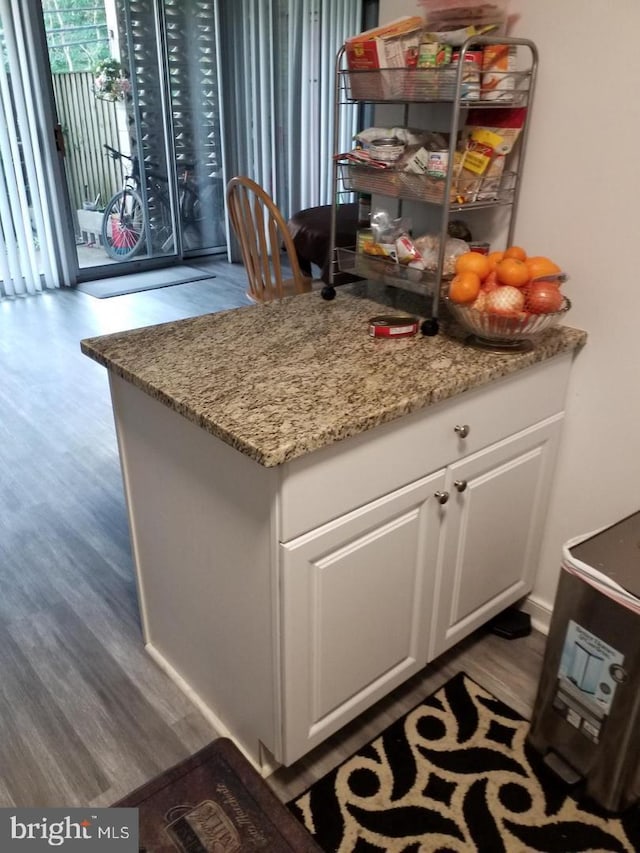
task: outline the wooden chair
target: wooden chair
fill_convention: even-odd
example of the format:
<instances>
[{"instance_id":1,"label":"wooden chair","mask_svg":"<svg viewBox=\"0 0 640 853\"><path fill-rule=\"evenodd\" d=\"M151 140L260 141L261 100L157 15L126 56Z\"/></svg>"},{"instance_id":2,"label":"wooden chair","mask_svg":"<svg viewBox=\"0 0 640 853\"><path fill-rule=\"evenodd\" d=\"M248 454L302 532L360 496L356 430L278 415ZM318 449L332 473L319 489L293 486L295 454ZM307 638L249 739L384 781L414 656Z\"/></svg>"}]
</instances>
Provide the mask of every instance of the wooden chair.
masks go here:
<instances>
[{"instance_id":1,"label":"wooden chair","mask_svg":"<svg viewBox=\"0 0 640 853\"><path fill-rule=\"evenodd\" d=\"M265 190L248 177L238 176L231 179L227 186L227 203L231 224L239 244L243 262L247 272L249 284L247 295L255 301L266 302L286 296L312 291L312 279L302 273L290 233L287 224L278 208ZM283 267L283 249L292 276L286 279Z\"/></svg>"}]
</instances>

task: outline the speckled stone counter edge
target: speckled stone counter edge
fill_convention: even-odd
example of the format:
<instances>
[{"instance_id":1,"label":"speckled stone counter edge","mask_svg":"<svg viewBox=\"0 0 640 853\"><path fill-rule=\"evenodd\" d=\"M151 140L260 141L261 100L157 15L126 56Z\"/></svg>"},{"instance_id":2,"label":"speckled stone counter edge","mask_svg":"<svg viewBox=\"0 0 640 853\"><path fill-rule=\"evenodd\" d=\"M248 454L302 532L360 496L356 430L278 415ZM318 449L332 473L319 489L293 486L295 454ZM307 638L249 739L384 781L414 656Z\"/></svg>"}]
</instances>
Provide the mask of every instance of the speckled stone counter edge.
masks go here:
<instances>
[{"instance_id":1,"label":"speckled stone counter edge","mask_svg":"<svg viewBox=\"0 0 640 853\"><path fill-rule=\"evenodd\" d=\"M559 354L581 348L587 340L585 331L559 326L543 334L530 352L500 354L468 347L460 330L453 323L435 338L383 342L382 347L362 334L362 319L377 313L401 313L384 303L343 292L333 303L325 303L314 293L266 306L253 306L81 341L81 350L97 362L265 467L272 467L511 374ZM339 368L352 386L346 392L319 368L341 339L346 350ZM230 370L220 377L221 390L212 384L210 375L198 363L213 359L220 365L238 362L238 371ZM252 349L258 368L256 377L242 370L245 349ZM305 348L305 362L296 366L290 350ZM266 355L279 365L270 383ZM361 333L344 339L352 327ZM265 365L261 375L259 357L264 355ZM367 394L352 389L365 384Z\"/></svg>"}]
</instances>

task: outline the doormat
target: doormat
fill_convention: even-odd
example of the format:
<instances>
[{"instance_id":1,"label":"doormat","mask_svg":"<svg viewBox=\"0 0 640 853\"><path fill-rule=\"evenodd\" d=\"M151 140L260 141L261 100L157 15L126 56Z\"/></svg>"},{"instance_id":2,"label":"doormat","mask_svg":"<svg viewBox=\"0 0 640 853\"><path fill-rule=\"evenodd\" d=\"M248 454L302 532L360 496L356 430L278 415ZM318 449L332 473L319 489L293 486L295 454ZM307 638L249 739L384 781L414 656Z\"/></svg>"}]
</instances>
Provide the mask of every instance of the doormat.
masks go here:
<instances>
[{"instance_id":1,"label":"doormat","mask_svg":"<svg viewBox=\"0 0 640 853\"><path fill-rule=\"evenodd\" d=\"M116 803L113 807L131 807L139 809L139 848L146 853L175 853L181 851L192 853L272 853L322 853L314 841L276 796L231 740L220 737L186 760L176 765Z\"/></svg>"},{"instance_id":2,"label":"doormat","mask_svg":"<svg viewBox=\"0 0 640 853\"><path fill-rule=\"evenodd\" d=\"M525 741L530 723L461 672L437 692L287 805L327 853L390 851L397 853L441 853L549 851L568 853L575 851L640 851L640 813L636 808L614 818L592 803L576 802Z\"/></svg>"},{"instance_id":3,"label":"doormat","mask_svg":"<svg viewBox=\"0 0 640 853\"><path fill-rule=\"evenodd\" d=\"M184 265L136 273L131 273L78 284L77 289L89 295L101 299L186 283L215 278L215 275L210 272Z\"/></svg>"}]
</instances>

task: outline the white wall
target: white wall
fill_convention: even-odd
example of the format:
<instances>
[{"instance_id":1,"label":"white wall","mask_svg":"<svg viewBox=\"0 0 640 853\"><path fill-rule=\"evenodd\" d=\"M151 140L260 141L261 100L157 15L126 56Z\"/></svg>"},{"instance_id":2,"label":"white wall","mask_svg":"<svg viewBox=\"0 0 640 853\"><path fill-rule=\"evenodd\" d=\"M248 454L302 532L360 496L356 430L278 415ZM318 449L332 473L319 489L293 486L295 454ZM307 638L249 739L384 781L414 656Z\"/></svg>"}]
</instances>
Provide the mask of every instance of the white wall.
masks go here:
<instances>
[{"instance_id":1,"label":"white wall","mask_svg":"<svg viewBox=\"0 0 640 853\"><path fill-rule=\"evenodd\" d=\"M563 442L548 516L537 583L531 599L543 608L551 608L558 578L561 546L567 539L614 522L640 509L640 50L640 3L636 0L510 0L509 13L519 15L509 34L534 40L541 56L515 239L533 254L546 254L557 260L572 277L564 289L574 304L566 323L589 331L587 346L576 357L569 395ZM384 23L401 15L422 13L415 0L380 0L380 20Z\"/></svg>"}]
</instances>

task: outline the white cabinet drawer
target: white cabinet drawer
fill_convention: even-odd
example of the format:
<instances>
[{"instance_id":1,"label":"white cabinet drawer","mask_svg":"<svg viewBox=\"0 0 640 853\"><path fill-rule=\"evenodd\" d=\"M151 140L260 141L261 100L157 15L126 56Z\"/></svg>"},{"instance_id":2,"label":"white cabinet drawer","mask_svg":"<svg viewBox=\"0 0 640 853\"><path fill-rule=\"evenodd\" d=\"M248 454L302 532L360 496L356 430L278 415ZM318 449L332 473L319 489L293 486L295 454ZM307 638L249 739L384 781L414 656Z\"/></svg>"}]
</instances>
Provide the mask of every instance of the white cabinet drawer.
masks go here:
<instances>
[{"instance_id":1,"label":"white cabinet drawer","mask_svg":"<svg viewBox=\"0 0 640 853\"><path fill-rule=\"evenodd\" d=\"M279 530L280 541L284 542L358 507L563 410L572 354L566 353L481 387L435 404L420 411L291 461L282 470ZM455 430L456 426L468 426L468 434L463 439Z\"/></svg>"}]
</instances>

